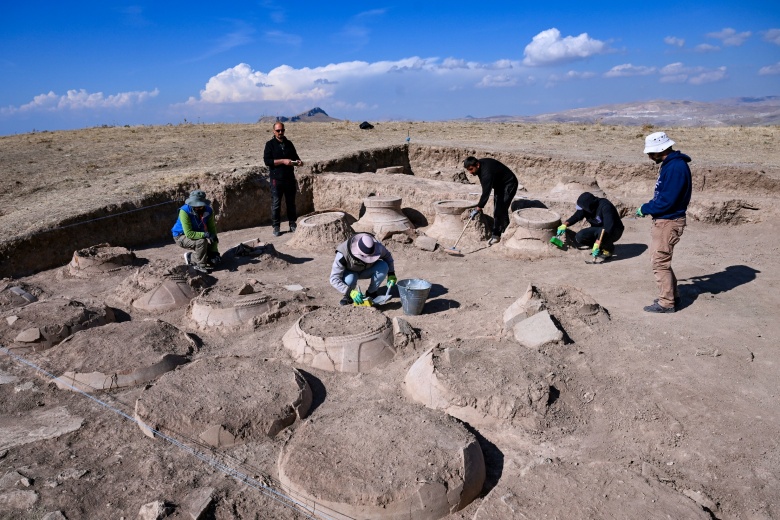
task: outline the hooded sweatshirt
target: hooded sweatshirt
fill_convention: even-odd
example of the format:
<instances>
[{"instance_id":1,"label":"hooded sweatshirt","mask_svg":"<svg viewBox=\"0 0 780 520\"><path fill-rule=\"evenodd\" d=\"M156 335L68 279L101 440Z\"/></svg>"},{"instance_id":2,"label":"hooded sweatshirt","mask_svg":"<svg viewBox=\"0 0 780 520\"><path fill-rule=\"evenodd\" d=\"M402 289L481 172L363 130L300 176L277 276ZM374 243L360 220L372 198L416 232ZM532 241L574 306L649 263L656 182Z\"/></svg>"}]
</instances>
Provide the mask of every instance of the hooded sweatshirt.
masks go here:
<instances>
[{"instance_id":1,"label":"hooded sweatshirt","mask_svg":"<svg viewBox=\"0 0 780 520\"><path fill-rule=\"evenodd\" d=\"M584 218L591 226L603 228L605 233L614 241L621 237L624 229L624 226L617 210L613 204L605 198L599 198L588 192L584 192L578 197L576 210L574 214L566 220L570 226L575 224Z\"/></svg>"},{"instance_id":2,"label":"hooded sweatshirt","mask_svg":"<svg viewBox=\"0 0 780 520\"><path fill-rule=\"evenodd\" d=\"M650 215L655 219L678 219L686 216L686 211L691 198L692 188L692 176L688 164L692 159L679 151L672 151L663 161L660 167L658 179L656 183L653 199L640 207L642 214Z\"/></svg>"}]
</instances>

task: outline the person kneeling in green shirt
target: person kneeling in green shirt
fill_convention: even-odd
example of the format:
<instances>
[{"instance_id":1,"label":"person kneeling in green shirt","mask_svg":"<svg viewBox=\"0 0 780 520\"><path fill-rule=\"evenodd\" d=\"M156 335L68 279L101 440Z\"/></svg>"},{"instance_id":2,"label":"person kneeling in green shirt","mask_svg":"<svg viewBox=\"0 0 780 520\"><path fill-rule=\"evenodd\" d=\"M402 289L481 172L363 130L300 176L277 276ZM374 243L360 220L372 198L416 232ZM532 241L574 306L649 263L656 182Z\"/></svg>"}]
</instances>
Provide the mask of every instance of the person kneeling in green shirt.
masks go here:
<instances>
[{"instance_id":1,"label":"person kneeling in green shirt","mask_svg":"<svg viewBox=\"0 0 780 520\"><path fill-rule=\"evenodd\" d=\"M188 251L184 256L186 265L192 264L195 269L202 272L208 272L221 261L218 245L218 239L213 209L210 205L210 201L206 199L206 193L199 189L191 192L184 205L179 208L178 218L172 229L173 239L180 247L194 251L194 259L192 251Z\"/></svg>"}]
</instances>

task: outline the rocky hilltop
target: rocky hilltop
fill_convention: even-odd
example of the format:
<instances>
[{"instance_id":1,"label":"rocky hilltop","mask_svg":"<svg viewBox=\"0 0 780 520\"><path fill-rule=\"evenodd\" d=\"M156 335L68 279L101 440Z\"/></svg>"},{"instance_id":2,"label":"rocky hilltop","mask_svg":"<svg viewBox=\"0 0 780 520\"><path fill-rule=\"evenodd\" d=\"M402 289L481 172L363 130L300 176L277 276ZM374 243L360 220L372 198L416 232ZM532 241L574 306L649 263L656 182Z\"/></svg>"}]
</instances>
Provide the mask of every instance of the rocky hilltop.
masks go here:
<instances>
[{"instance_id":1,"label":"rocky hilltop","mask_svg":"<svg viewBox=\"0 0 780 520\"><path fill-rule=\"evenodd\" d=\"M320 107L316 107L309 110L290 117L284 116L263 116L257 121L260 123L289 122L331 122L340 121L339 119L331 117Z\"/></svg>"}]
</instances>

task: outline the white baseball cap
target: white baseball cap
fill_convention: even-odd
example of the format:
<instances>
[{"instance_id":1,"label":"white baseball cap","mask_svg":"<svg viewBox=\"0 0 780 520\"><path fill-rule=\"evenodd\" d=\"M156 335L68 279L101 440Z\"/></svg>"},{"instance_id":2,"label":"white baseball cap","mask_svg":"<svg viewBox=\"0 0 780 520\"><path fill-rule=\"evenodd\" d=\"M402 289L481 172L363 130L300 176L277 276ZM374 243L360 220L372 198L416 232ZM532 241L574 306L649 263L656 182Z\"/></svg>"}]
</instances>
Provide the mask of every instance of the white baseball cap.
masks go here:
<instances>
[{"instance_id":1,"label":"white baseball cap","mask_svg":"<svg viewBox=\"0 0 780 520\"><path fill-rule=\"evenodd\" d=\"M668 137L665 132L656 132L646 137L644 153L660 153L674 145L676 143Z\"/></svg>"}]
</instances>

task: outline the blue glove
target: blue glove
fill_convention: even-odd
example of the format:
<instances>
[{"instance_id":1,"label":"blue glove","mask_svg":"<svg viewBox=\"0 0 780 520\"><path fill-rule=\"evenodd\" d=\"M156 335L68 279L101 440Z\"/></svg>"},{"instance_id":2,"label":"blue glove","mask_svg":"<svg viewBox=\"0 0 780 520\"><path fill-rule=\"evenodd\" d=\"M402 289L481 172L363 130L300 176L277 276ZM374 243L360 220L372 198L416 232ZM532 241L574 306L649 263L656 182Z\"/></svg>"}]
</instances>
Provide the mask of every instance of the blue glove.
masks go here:
<instances>
[{"instance_id":1,"label":"blue glove","mask_svg":"<svg viewBox=\"0 0 780 520\"><path fill-rule=\"evenodd\" d=\"M636 216L642 218L646 217L645 216L642 212L641 207L638 207L636 211Z\"/></svg>"},{"instance_id":2,"label":"blue glove","mask_svg":"<svg viewBox=\"0 0 780 520\"><path fill-rule=\"evenodd\" d=\"M557 231L556 236L560 236L564 234L567 228L567 224L563 224L557 228Z\"/></svg>"},{"instance_id":3,"label":"blue glove","mask_svg":"<svg viewBox=\"0 0 780 520\"><path fill-rule=\"evenodd\" d=\"M350 292L350 297L353 301L354 303L359 305L363 304L364 300L364 296L359 290L355 289Z\"/></svg>"},{"instance_id":4,"label":"blue glove","mask_svg":"<svg viewBox=\"0 0 780 520\"><path fill-rule=\"evenodd\" d=\"M469 214L469 219L472 220L479 214L481 210L479 208L475 208L471 210Z\"/></svg>"}]
</instances>

